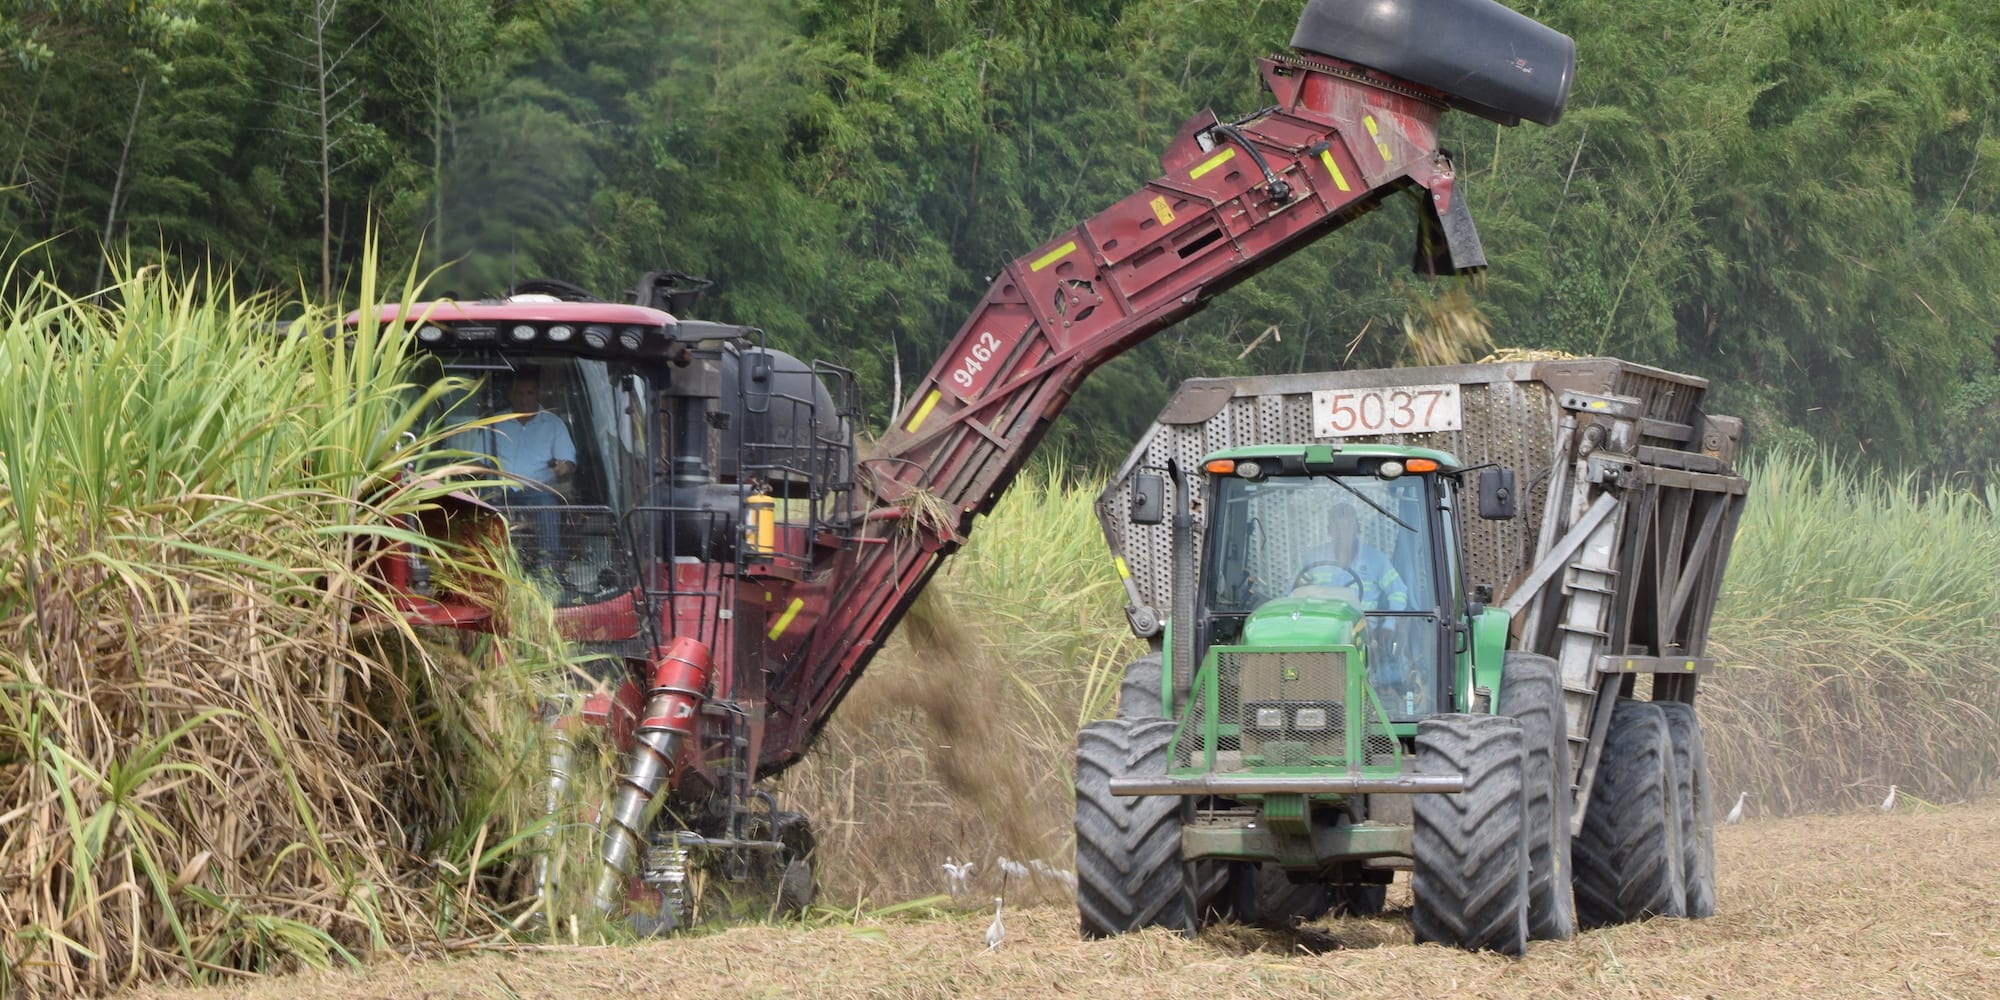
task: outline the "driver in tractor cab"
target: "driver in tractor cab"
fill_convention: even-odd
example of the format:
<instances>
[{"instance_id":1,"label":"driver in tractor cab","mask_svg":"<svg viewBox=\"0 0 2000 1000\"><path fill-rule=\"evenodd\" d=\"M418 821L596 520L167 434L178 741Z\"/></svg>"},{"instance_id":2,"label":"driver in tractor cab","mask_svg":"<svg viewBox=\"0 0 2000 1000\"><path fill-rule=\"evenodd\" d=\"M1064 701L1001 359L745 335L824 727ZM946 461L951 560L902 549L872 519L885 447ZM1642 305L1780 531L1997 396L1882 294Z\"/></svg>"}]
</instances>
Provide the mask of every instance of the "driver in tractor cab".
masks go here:
<instances>
[{"instance_id":1,"label":"driver in tractor cab","mask_svg":"<svg viewBox=\"0 0 2000 1000\"><path fill-rule=\"evenodd\" d=\"M1327 541L1308 548L1293 584L1293 595L1344 600L1365 612L1402 611L1409 609L1409 595L1404 580L1385 553L1360 539L1359 513L1352 504L1336 503L1329 512ZM1407 715L1425 695L1416 691L1422 682L1409 667L1407 653L1396 640L1396 619L1369 616L1369 680L1390 715Z\"/></svg>"},{"instance_id":2,"label":"driver in tractor cab","mask_svg":"<svg viewBox=\"0 0 2000 1000\"><path fill-rule=\"evenodd\" d=\"M1408 609L1408 594L1404 582L1386 554L1360 540L1358 515L1352 504L1340 503L1333 507L1328 518L1328 541L1308 548L1305 552L1301 569L1293 582L1293 593L1309 587L1351 591L1352 595L1308 592L1305 596L1340 596L1366 611L1403 610Z\"/></svg>"}]
</instances>

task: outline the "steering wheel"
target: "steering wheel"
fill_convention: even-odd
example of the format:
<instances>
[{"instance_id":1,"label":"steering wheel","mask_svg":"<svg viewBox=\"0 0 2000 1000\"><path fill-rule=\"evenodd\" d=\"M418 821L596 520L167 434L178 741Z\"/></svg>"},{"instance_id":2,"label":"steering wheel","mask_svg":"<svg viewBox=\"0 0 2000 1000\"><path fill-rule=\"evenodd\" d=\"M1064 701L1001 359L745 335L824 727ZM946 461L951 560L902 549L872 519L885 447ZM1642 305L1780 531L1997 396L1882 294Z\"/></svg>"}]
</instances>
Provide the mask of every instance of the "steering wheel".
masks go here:
<instances>
[{"instance_id":1,"label":"steering wheel","mask_svg":"<svg viewBox=\"0 0 2000 1000\"><path fill-rule=\"evenodd\" d=\"M1348 584L1336 582L1324 583L1314 578L1313 572L1323 567L1331 568L1340 571L1352 584L1351 589L1358 595L1365 589L1357 573L1348 567L1334 560L1319 560L1308 564L1301 568L1293 583L1293 589L1308 586L1346 587Z\"/></svg>"}]
</instances>

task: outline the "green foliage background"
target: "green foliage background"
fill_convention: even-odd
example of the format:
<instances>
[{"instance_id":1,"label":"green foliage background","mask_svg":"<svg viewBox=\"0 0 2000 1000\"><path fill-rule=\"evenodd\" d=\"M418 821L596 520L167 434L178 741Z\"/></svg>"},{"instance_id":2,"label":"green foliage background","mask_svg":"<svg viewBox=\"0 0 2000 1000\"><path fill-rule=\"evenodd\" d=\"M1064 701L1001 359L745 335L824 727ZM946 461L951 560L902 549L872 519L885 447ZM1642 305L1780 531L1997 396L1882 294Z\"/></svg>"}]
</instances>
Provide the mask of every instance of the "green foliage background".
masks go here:
<instances>
[{"instance_id":1,"label":"green foliage background","mask_svg":"<svg viewBox=\"0 0 2000 1000\"><path fill-rule=\"evenodd\" d=\"M289 0L0 0L0 231L35 270L79 294L103 284L102 247L126 244L174 264L227 263L246 286L327 299L348 290L367 223L391 234L390 255L450 266L437 287L480 296L525 276L565 277L613 298L643 270L665 264L718 279L703 314L760 325L784 348L857 367L875 420L886 418L896 363L910 381L930 364L999 266L1155 175L1158 152L1182 120L1206 106L1231 116L1262 105L1254 59L1285 47L1300 0ZM1816 443L1888 468L1989 471L2000 451L1995 415L2000 277L1996 116L2000 10L1986 0L1515 0L1515 7L1577 38L1581 60L1569 113L1557 127L1504 129L1458 114L1445 127L1494 266L1478 296L1499 343L1609 353L1705 374L1763 442ZM1394 205L1233 292L1092 380L1058 430L1085 464L1121 453L1178 377L1403 362L1402 316L1435 290L1401 278L1412 235L1408 209ZM1280 335L1238 357L1269 326Z\"/></svg>"}]
</instances>

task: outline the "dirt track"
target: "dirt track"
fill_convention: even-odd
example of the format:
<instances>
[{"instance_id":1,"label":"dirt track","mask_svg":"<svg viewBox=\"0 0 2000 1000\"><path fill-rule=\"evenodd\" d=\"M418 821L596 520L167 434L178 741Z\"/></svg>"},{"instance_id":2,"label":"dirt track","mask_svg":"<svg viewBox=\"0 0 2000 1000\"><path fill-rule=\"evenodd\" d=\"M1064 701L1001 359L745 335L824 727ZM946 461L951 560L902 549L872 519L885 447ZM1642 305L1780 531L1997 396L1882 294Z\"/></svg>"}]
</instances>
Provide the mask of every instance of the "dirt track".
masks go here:
<instances>
[{"instance_id":1,"label":"dirt track","mask_svg":"<svg viewBox=\"0 0 2000 1000\"><path fill-rule=\"evenodd\" d=\"M2000 802L1935 809L1913 804L1895 815L1855 814L1751 822L1718 830L1719 914L1706 922L1659 921L1582 934L1569 943L1536 943L1523 961L1411 945L1404 916L1322 922L1295 936L1226 928L1187 942L1155 931L1112 942L1080 942L1071 909L1048 905L1008 912L1006 941L998 952L983 952L987 912L946 919L815 928L753 927L626 948L557 949L516 955L491 954L445 963L386 963L362 972L323 973L217 989L142 994L177 998L269 1000L634 996L1029 997L1057 995L1181 997L1333 995L1495 997L1782 997L1895 996L1977 998L2000 996Z\"/></svg>"}]
</instances>

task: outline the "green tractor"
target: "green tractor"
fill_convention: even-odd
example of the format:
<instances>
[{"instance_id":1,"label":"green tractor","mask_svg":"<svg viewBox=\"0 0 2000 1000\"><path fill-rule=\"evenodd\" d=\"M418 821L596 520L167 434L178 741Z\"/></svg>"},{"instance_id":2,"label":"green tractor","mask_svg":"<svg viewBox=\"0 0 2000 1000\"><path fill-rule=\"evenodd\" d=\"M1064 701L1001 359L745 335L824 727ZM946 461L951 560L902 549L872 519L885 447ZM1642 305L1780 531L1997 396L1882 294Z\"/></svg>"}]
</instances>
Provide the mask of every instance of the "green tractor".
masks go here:
<instances>
[{"instance_id":1,"label":"green tractor","mask_svg":"<svg viewBox=\"0 0 2000 1000\"><path fill-rule=\"evenodd\" d=\"M1215 918L1274 924L1381 911L1395 871L1409 870L1416 940L1521 955L1530 939L1569 938L1579 926L1713 912L1706 769L1691 705L1707 618L1743 490L1724 458L1668 449L1706 431L1737 432L1733 418L1701 418L1699 426L1644 416L1649 399L1564 388L1580 373L1646 377L1687 397L1700 381L1601 358L1567 367L1494 365L1201 382L1177 397L1098 504L1133 601L1127 616L1159 650L1127 667L1117 718L1087 725L1078 736L1076 825L1079 916L1087 937L1159 925L1190 933ZM1371 417L1442 395L1452 413L1385 433L1332 435L1346 390ZM1531 471L1529 517L1520 518L1515 467ZM1469 464L1438 444L1508 453ZM1492 579L1508 583L1508 600L1494 604ZM1271 443L1291 426L1300 443Z\"/></svg>"}]
</instances>

